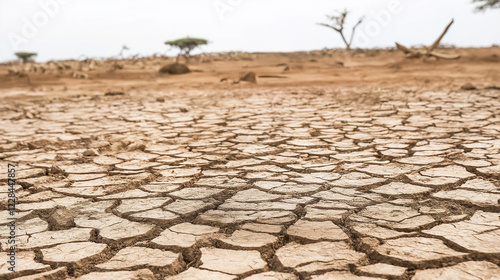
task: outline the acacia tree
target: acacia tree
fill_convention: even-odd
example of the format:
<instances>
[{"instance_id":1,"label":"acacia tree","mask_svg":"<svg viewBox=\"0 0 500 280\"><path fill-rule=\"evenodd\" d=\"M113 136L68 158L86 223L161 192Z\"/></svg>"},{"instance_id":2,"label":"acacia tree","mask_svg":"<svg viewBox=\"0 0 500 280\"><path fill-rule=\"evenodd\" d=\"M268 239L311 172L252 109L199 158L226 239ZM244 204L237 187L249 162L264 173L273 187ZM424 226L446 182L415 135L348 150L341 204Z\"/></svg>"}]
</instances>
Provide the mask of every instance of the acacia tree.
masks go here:
<instances>
[{"instance_id":1,"label":"acacia tree","mask_svg":"<svg viewBox=\"0 0 500 280\"><path fill-rule=\"evenodd\" d=\"M364 18L362 17L359 19L357 23L353 26L349 42L346 38L345 34L344 34L346 19L349 13L346 9L342 12L337 12L338 14L331 15L327 15L326 18L332 23L318 23L318 25L324 26L332 29L339 33L342 39L346 46L346 49L350 51L352 43L357 27L363 22Z\"/></svg>"},{"instance_id":2,"label":"acacia tree","mask_svg":"<svg viewBox=\"0 0 500 280\"><path fill-rule=\"evenodd\" d=\"M500 8L500 0L473 0L473 2L477 2L481 4L476 9L481 11L490 8Z\"/></svg>"},{"instance_id":3,"label":"acacia tree","mask_svg":"<svg viewBox=\"0 0 500 280\"><path fill-rule=\"evenodd\" d=\"M180 56L184 56L187 62L189 58L191 51L200 46L208 44L208 41L204 39L185 37L187 38L177 39L179 40L169 41L165 42L165 44L179 49L179 54L176 59L176 63L178 63L179 57Z\"/></svg>"},{"instance_id":4,"label":"acacia tree","mask_svg":"<svg viewBox=\"0 0 500 280\"><path fill-rule=\"evenodd\" d=\"M27 62L31 61L33 56L37 56L37 53L25 52L18 52L14 54L18 57L18 58L22 60L23 63L27 63Z\"/></svg>"}]
</instances>

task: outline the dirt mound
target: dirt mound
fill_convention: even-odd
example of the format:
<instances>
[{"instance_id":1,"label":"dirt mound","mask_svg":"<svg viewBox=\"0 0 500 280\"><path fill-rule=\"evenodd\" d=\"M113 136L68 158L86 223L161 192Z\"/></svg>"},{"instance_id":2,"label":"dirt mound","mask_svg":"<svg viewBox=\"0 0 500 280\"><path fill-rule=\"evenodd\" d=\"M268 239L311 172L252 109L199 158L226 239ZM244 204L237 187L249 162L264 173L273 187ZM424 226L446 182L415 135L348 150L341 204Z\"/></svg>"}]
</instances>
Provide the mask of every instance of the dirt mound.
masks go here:
<instances>
[{"instance_id":1,"label":"dirt mound","mask_svg":"<svg viewBox=\"0 0 500 280\"><path fill-rule=\"evenodd\" d=\"M160 73L167 74L176 75L190 73L191 71L186 65L177 63L172 63L174 64L170 64L166 65L159 70Z\"/></svg>"},{"instance_id":2,"label":"dirt mound","mask_svg":"<svg viewBox=\"0 0 500 280\"><path fill-rule=\"evenodd\" d=\"M257 83L256 76L257 75L253 72L249 72L247 73L240 78L240 81L244 81L253 83Z\"/></svg>"}]
</instances>

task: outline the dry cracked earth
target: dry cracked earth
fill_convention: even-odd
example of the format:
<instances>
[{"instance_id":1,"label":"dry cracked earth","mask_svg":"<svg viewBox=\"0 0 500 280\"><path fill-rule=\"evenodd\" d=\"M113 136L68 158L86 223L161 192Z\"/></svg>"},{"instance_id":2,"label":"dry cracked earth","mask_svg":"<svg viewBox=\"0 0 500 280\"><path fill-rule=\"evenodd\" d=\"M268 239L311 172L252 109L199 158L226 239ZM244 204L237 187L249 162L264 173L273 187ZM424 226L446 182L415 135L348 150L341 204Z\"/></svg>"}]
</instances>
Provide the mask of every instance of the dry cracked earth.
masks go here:
<instances>
[{"instance_id":1,"label":"dry cracked earth","mask_svg":"<svg viewBox=\"0 0 500 280\"><path fill-rule=\"evenodd\" d=\"M87 96L4 102L1 106L1 162L6 175L8 163L17 165L17 272L7 271L7 191L5 175L2 183L0 209L1 226L0 279L77 279L81 280L134 279L243 279L247 280L296 279L373 279L500 279L500 95L498 91L379 93L375 99L363 98L353 93L349 102L326 90L269 90L220 93L213 96L195 93L136 96Z\"/></svg>"}]
</instances>

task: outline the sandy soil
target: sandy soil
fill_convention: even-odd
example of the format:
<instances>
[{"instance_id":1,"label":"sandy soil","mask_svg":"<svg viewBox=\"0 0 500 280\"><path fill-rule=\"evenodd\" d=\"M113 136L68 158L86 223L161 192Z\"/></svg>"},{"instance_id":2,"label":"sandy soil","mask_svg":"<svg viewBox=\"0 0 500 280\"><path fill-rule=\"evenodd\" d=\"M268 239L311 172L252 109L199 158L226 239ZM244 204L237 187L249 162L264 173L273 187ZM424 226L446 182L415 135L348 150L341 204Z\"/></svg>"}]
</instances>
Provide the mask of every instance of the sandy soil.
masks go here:
<instances>
[{"instance_id":1,"label":"sandy soil","mask_svg":"<svg viewBox=\"0 0 500 280\"><path fill-rule=\"evenodd\" d=\"M9 65L0 65L0 92L3 97L22 94L38 96L50 95L99 94L112 90L120 90L132 94L152 92L187 90L222 90L248 88L260 88L308 86L322 86L333 87L340 90L356 88L362 90L392 89L403 90L443 90L458 89L468 82L479 88L491 86L500 86L500 47L477 49L447 49L442 52L462 54L462 59L455 60L418 59L414 60L406 59L402 53L390 50L352 51L350 54L342 50L335 50L294 53L270 53L223 55L206 58L198 56L191 59L189 66L193 72L185 75L159 75L158 71L163 65L173 62L174 58L153 58L131 59L118 61L110 60L99 63L93 71L82 71L88 75L88 79L76 79L71 77L78 65L76 61L65 61L73 69L47 71L45 74L29 72L29 77L8 74ZM235 83L244 73L252 71L259 75L257 84L247 83ZM118 64L124 69L115 69L112 64ZM284 71L287 66L290 71Z\"/></svg>"}]
</instances>

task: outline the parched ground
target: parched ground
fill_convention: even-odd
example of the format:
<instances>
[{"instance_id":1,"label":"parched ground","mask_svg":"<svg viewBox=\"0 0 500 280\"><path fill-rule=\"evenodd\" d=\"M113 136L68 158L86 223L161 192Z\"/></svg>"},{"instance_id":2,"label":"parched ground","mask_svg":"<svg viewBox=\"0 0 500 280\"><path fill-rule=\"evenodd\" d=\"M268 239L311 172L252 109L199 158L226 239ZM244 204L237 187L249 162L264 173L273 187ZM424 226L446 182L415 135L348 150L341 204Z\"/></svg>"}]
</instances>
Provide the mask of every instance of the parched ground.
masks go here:
<instances>
[{"instance_id":1,"label":"parched ground","mask_svg":"<svg viewBox=\"0 0 500 280\"><path fill-rule=\"evenodd\" d=\"M55 94L41 98L9 94L0 106L0 156L3 169L0 209L1 260L8 259L7 164L16 164L17 188L17 264L15 273L9 272L6 261L0 261L0 279L92 279L247 279L367 279L500 279L500 91L495 89L461 90L453 86L442 90L419 89L416 82L413 87L387 88L340 89L334 86L252 86L226 89L159 91L110 96L103 94ZM488 85L489 78L469 82Z\"/></svg>"},{"instance_id":2,"label":"parched ground","mask_svg":"<svg viewBox=\"0 0 500 280\"><path fill-rule=\"evenodd\" d=\"M79 279L229 279L494 279L500 275L500 183L500 105L498 91L436 92L413 94L378 93L376 101L352 102L325 89L276 90L220 93L214 98L196 93L140 97L79 97L2 105L2 166L17 165L18 191L18 271L10 274L5 263L1 264L1 279L66 279L66 274ZM2 256L6 259L6 231L2 230ZM4 198L2 202L2 224L6 224L7 212Z\"/></svg>"}]
</instances>

